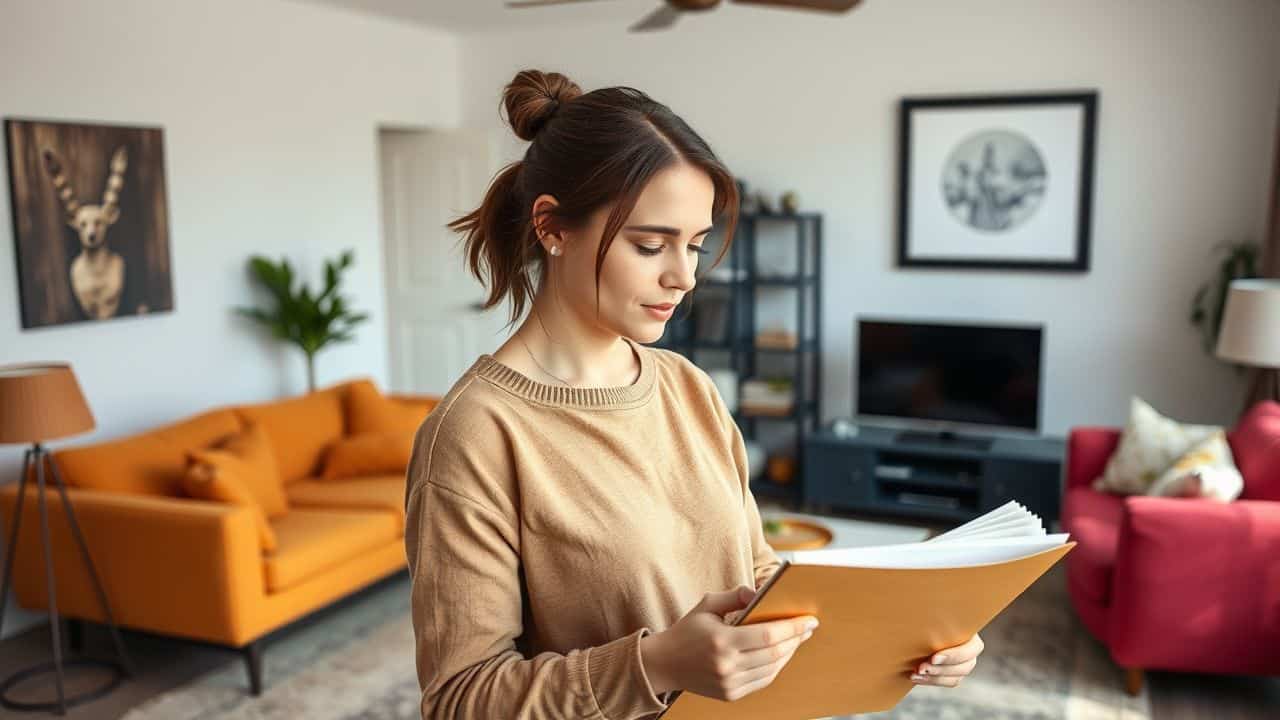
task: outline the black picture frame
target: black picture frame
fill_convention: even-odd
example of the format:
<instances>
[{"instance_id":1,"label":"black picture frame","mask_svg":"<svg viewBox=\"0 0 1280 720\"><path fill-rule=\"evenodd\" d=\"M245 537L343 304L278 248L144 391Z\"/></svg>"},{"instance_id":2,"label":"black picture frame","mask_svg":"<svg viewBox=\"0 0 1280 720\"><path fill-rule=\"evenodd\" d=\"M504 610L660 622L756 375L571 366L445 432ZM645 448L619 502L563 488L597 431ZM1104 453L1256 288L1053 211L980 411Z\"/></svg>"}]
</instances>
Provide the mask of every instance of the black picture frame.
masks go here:
<instances>
[{"instance_id":1,"label":"black picture frame","mask_svg":"<svg viewBox=\"0 0 1280 720\"><path fill-rule=\"evenodd\" d=\"M899 122L897 266L907 268L958 268L1070 272L1089 271L1097 120L1099 92L1091 90L1029 94L905 97L899 101ZM923 134L913 126L926 112L934 123L951 122L946 135L927 139L930 153L939 156L938 148L951 147L944 160L936 169L941 180L938 201L925 210L912 207L913 188L918 199L926 186L919 166L917 180L913 181L913 165L925 162L917 146ZM928 228L928 242L939 246L951 241L958 247L971 238L993 246L1000 231L1021 244L1014 253L988 252L966 256L963 250L950 254L922 250L912 232L925 233ZM1045 132L1041 136L1029 135L1016 125L1019 118L1041 118L1027 126L1044 125L1045 113L1026 112L1047 109L1079 109L1079 133ZM1075 227L1062 231L1060 221L1052 224L1053 239L1044 246L1058 249L1038 258L1025 240L1047 236L1031 221L1048 195L1055 208L1036 221L1048 226L1048 217L1071 215ZM1070 188L1058 188L1053 166L1044 157L1066 159L1060 164L1076 177ZM971 179L989 169L1015 178L1004 188ZM1004 149L1018 158L1002 169L994 167L996 151ZM982 147L982 168L969 171L968 162L980 143ZM947 146L945 138L964 131L966 121L972 123L963 141ZM1057 140L1048 153L1043 149L1045 140ZM983 124L1004 116L1010 123ZM963 217L958 206L967 202L968 217ZM1079 147L1062 145L1068 138ZM946 173L951 162L956 173ZM1070 247L1070 256L1061 251Z\"/></svg>"}]
</instances>

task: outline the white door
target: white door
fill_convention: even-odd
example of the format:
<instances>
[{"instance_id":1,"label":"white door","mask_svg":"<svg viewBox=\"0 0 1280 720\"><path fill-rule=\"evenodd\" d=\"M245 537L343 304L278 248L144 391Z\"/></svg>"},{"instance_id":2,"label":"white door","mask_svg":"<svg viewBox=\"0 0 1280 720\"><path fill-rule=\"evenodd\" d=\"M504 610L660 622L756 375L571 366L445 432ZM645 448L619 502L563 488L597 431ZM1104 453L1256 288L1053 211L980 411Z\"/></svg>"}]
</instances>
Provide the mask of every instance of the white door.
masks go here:
<instances>
[{"instance_id":1,"label":"white door","mask_svg":"<svg viewBox=\"0 0 1280 720\"><path fill-rule=\"evenodd\" d=\"M506 302L482 313L477 306L487 297L483 287L464 265L463 236L446 228L447 223L477 208L499 166L493 144L484 132L467 130L381 130L379 134L382 211L392 392L444 394L481 353L492 353L506 340L511 330L504 330L509 306Z\"/></svg>"}]
</instances>

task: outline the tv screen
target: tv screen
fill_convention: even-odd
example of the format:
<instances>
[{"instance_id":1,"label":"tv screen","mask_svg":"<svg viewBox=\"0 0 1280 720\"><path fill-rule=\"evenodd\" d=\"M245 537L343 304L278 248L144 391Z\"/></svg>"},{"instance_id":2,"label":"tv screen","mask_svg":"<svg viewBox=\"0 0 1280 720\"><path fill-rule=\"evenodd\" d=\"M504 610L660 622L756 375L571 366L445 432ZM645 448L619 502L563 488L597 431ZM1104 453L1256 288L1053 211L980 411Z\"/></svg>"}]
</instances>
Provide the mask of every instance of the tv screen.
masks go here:
<instances>
[{"instance_id":1,"label":"tv screen","mask_svg":"<svg viewBox=\"0 0 1280 720\"><path fill-rule=\"evenodd\" d=\"M997 326L903 322L858 318L856 414L866 416L1039 431L1042 328L1033 326Z\"/></svg>"}]
</instances>

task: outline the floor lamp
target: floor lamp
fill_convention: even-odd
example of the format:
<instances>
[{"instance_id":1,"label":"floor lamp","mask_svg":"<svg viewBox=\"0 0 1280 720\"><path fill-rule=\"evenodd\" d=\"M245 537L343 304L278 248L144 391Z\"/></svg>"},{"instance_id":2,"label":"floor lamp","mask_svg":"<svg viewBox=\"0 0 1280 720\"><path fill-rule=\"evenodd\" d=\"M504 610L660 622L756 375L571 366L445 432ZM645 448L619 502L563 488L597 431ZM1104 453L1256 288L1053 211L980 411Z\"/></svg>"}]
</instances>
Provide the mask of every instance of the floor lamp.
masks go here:
<instances>
[{"instance_id":1,"label":"floor lamp","mask_svg":"<svg viewBox=\"0 0 1280 720\"><path fill-rule=\"evenodd\" d=\"M3 583L0 587L0 631L2 628L27 484L33 476L37 485L41 536L45 569L53 661L22 669L0 682L0 704L11 710L36 711L53 710L64 716L67 708L106 695L120 683L123 675L134 676L131 666L59 471L42 442L85 432L94 428L94 420L69 364L42 364L0 366L0 444L31 444L26 450L4 565ZM121 663L85 658L63 660L45 485L46 469L61 495L61 504L92 581L109 627ZM13 701L7 696L10 688L25 679L50 672L56 671L57 702L34 703ZM64 688L64 665L103 666L113 671L105 684L73 697L67 697Z\"/></svg>"},{"instance_id":2,"label":"floor lamp","mask_svg":"<svg viewBox=\"0 0 1280 720\"><path fill-rule=\"evenodd\" d=\"M1280 402L1280 279L1241 279L1230 282L1215 354L1220 358L1256 367L1269 368L1272 373L1272 399Z\"/></svg>"}]
</instances>

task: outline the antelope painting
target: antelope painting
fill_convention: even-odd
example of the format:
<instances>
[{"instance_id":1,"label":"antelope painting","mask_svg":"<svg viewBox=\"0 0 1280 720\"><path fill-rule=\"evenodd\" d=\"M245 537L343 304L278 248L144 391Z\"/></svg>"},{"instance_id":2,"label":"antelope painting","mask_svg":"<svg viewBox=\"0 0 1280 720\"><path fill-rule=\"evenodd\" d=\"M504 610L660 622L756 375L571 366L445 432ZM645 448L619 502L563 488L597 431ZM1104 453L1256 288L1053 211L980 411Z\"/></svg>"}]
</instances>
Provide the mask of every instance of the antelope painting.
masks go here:
<instances>
[{"instance_id":1,"label":"antelope painting","mask_svg":"<svg viewBox=\"0 0 1280 720\"><path fill-rule=\"evenodd\" d=\"M77 199L75 190L68 181L64 167L56 152L47 146L40 154L63 208L63 219L78 236L80 251L70 264L70 280L73 293L83 312L91 319L104 319L116 315L124 285L125 260L107 246L107 232L120 216L119 197L127 164L126 149L121 145L112 155L107 179L100 204L83 204Z\"/></svg>"},{"instance_id":2,"label":"antelope painting","mask_svg":"<svg viewBox=\"0 0 1280 720\"><path fill-rule=\"evenodd\" d=\"M97 323L172 312L174 305L171 269L163 128L120 124L103 124L9 117L2 119L7 153L22 327L26 329L77 323Z\"/></svg>"}]
</instances>

